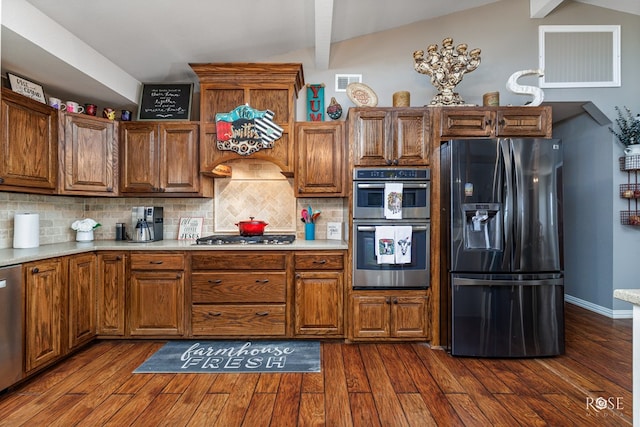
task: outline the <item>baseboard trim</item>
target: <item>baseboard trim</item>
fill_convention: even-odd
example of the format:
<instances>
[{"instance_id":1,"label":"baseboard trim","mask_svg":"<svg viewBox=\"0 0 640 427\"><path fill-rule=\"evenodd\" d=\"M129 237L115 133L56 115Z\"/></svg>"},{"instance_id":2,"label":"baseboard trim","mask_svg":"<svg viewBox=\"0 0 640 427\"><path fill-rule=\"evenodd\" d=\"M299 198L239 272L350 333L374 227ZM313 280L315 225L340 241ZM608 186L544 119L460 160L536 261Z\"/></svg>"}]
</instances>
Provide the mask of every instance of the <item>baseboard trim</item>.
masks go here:
<instances>
[{"instance_id":1,"label":"baseboard trim","mask_svg":"<svg viewBox=\"0 0 640 427\"><path fill-rule=\"evenodd\" d=\"M588 301L577 298L570 295L565 294L565 301L578 306L613 319L628 319L632 318L632 310L614 310L592 303Z\"/></svg>"}]
</instances>

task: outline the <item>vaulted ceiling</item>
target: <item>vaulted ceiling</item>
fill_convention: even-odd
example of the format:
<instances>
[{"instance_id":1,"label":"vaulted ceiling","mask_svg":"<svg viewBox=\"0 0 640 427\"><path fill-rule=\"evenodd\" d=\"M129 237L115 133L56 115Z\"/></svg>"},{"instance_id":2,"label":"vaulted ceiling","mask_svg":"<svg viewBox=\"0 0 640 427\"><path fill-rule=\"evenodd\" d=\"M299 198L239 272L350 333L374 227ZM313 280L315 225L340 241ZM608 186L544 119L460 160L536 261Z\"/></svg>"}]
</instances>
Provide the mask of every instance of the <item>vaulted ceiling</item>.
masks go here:
<instances>
[{"instance_id":1,"label":"vaulted ceiling","mask_svg":"<svg viewBox=\"0 0 640 427\"><path fill-rule=\"evenodd\" d=\"M498 0L342 0L278 0L241 2L189 0L155 0L151 2L120 0L101 2L82 0L3 0L1 5L2 29L2 70L26 75L57 92L67 93L70 86L87 93L94 92L97 98L117 105L136 103L140 82L164 82L191 81L195 78L187 64L193 62L259 62L271 57L302 49L315 48L316 69L330 68L331 44L337 42L493 3ZM585 3L640 15L640 0L576 0ZM572 0L529 0L532 19L544 17L561 4Z\"/></svg>"}]
</instances>

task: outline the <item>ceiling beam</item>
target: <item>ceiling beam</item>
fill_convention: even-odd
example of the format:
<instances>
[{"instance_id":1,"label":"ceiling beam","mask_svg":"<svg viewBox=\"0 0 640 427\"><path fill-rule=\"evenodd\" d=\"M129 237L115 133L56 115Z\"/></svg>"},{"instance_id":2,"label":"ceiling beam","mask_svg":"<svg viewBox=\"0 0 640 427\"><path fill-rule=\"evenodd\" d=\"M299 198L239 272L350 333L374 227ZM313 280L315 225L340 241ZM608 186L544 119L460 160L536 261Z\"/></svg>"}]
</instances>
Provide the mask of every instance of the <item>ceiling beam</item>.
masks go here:
<instances>
[{"instance_id":1,"label":"ceiling beam","mask_svg":"<svg viewBox=\"0 0 640 427\"><path fill-rule=\"evenodd\" d=\"M565 0L530 0L530 18L544 18Z\"/></svg>"},{"instance_id":2,"label":"ceiling beam","mask_svg":"<svg viewBox=\"0 0 640 427\"><path fill-rule=\"evenodd\" d=\"M317 69L322 70L328 69L330 56L331 38L334 0L315 0L315 64Z\"/></svg>"}]
</instances>

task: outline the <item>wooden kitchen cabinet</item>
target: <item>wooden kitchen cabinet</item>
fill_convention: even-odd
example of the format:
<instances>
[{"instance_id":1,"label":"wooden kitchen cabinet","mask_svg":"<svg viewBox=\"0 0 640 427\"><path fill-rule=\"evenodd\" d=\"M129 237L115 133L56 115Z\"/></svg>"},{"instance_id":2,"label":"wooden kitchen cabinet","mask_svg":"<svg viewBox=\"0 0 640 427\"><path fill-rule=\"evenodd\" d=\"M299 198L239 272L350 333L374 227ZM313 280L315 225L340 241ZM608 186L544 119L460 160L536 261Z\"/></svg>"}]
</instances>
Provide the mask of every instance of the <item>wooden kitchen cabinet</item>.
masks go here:
<instances>
[{"instance_id":1,"label":"wooden kitchen cabinet","mask_svg":"<svg viewBox=\"0 0 640 427\"><path fill-rule=\"evenodd\" d=\"M52 363L64 355L66 351L65 345L66 297L65 264L61 258L54 258L23 264L25 291L25 369L26 373Z\"/></svg>"},{"instance_id":2,"label":"wooden kitchen cabinet","mask_svg":"<svg viewBox=\"0 0 640 427\"><path fill-rule=\"evenodd\" d=\"M59 112L59 156L61 160L61 165L59 169L60 194L76 195L117 196L118 192L117 180L118 172L118 122L102 118L82 114Z\"/></svg>"},{"instance_id":3,"label":"wooden kitchen cabinet","mask_svg":"<svg viewBox=\"0 0 640 427\"><path fill-rule=\"evenodd\" d=\"M97 257L97 261L98 265L97 269L98 275L96 297L96 333L100 336L124 336L126 331L125 328L125 318L126 308L125 304L126 274L126 252L98 252Z\"/></svg>"},{"instance_id":4,"label":"wooden kitchen cabinet","mask_svg":"<svg viewBox=\"0 0 640 427\"><path fill-rule=\"evenodd\" d=\"M286 254L261 251L249 252L245 251L199 252L191 256L191 293L192 297L191 316L192 336L266 336L281 337L287 335L287 269Z\"/></svg>"},{"instance_id":5,"label":"wooden kitchen cabinet","mask_svg":"<svg viewBox=\"0 0 640 427\"><path fill-rule=\"evenodd\" d=\"M185 279L185 268L184 253L154 253L130 253L130 268L128 326L130 336L180 336L184 335Z\"/></svg>"},{"instance_id":6,"label":"wooden kitchen cabinet","mask_svg":"<svg viewBox=\"0 0 640 427\"><path fill-rule=\"evenodd\" d=\"M26 193L55 194L57 190L58 160L58 134L57 111L53 108L7 89L2 87L2 96L0 102L1 108L0 155L0 191L13 191Z\"/></svg>"},{"instance_id":7,"label":"wooden kitchen cabinet","mask_svg":"<svg viewBox=\"0 0 640 427\"><path fill-rule=\"evenodd\" d=\"M328 252L294 253L295 284L294 293L294 332L296 336L316 336L339 337L344 336L344 253Z\"/></svg>"},{"instance_id":8,"label":"wooden kitchen cabinet","mask_svg":"<svg viewBox=\"0 0 640 427\"><path fill-rule=\"evenodd\" d=\"M345 145L344 128L344 122L296 122L296 142L295 197L344 197L345 193L346 164L348 163L348 157Z\"/></svg>"},{"instance_id":9,"label":"wooden kitchen cabinet","mask_svg":"<svg viewBox=\"0 0 640 427\"><path fill-rule=\"evenodd\" d=\"M403 291L402 294L376 291L369 292L364 291L353 294L351 298L352 328L352 340L381 339L412 339L427 340L428 335L427 298L422 292Z\"/></svg>"},{"instance_id":10,"label":"wooden kitchen cabinet","mask_svg":"<svg viewBox=\"0 0 640 427\"><path fill-rule=\"evenodd\" d=\"M353 166L429 166L430 117L431 113L428 108L350 108L348 115L348 133L352 151L354 155Z\"/></svg>"},{"instance_id":11,"label":"wooden kitchen cabinet","mask_svg":"<svg viewBox=\"0 0 640 427\"><path fill-rule=\"evenodd\" d=\"M550 138L552 134L552 122L551 107L508 107L442 107L440 113L440 132L442 138L473 137L537 137Z\"/></svg>"},{"instance_id":12,"label":"wooden kitchen cabinet","mask_svg":"<svg viewBox=\"0 0 640 427\"><path fill-rule=\"evenodd\" d=\"M213 170L216 165L232 160L247 158L266 160L279 166L284 175L294 176L294 128L297 96L304 83L301 63L203 63L205 64L189 64L199 78L200 90L200 171L206 175L215 176ZM274 142L274 146L246 156L242 155L230 150L222 150L217 147L216 124L215 117L217 113L227 113L245 104L259 111L270 110L274 112L274 122L284 130L282 136Z\"/></svg>"},{"instance_id":13,"label":"wooden kitchen cabinet","mask_svg":"<svg viewBox=\"0 0 640 427\"><path fill-rule=\"evenodd\" d=\"M97 261L95 253L86 253L69 257L68 292L68 329L69 333L68 340L68 348L73 349L92 340L96 335L96 297L97 275Z\"/></svg>"},{"instance_id":14,"label":"wooden kitchen cabinet","mask_svg":"<svg viewBox=\"0 0 640 427\"><path fill-rule=\"evenodd\" d=\"M123 122L120 126L120 191L123 195L175 197L211 197L211 183L206 179L201 179L198 172L199 156L199 125L195 122Z\"/></svg>"}]
</instances>

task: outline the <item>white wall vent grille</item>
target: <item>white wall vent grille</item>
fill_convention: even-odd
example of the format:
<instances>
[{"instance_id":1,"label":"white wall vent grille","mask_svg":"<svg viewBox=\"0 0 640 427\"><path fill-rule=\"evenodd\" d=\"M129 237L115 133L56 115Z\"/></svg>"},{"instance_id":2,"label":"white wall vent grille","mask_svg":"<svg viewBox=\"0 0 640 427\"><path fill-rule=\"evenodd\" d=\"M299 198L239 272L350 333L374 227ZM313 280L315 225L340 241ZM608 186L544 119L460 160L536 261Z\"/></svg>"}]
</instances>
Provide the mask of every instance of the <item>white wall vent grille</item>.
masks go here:
<instances>
[{"instance_id":1,"label":"white wall vent grille","mask_svg":"<svg viewBox=\"0 0 640 427\"><path fill-rule=\"evenodd\" d=\"M345 92L348 85L352 83L362 83L362 74L335 74L335 92Z\"/></svg>"}]
</instances>

